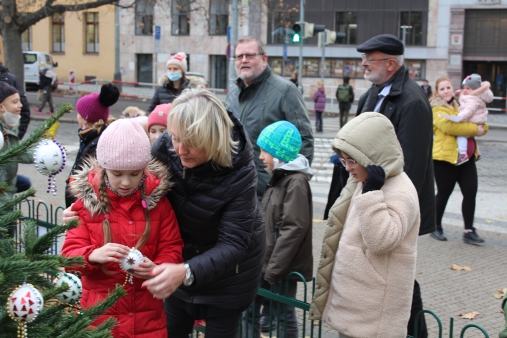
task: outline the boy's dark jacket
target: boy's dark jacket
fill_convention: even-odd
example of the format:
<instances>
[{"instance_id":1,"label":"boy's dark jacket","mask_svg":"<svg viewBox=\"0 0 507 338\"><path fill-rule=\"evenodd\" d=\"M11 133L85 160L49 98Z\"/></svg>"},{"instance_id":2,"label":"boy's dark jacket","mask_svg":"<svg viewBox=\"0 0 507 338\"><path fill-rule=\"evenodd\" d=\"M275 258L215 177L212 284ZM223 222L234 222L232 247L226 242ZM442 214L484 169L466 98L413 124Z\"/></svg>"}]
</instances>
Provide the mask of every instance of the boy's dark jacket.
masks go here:
<instances>
[{"instance_id":1,"label":"boy's dark jacket","mask_svg":"<svg viewBox=\"0 0 507 338\"><path fill-rule=\"evenodd\" d=\"M304 156L300 155L295 160L284 165L280 168L274 170L266 191L263 197L262 204L266 228L266 252L263 271L265 280L274 283L281 282L291 272L299 272L308 281L312 280L313 272L312 241L312 195L309 181L313 175L309 167L308 162ZM297 275L291 275L290 279L301 281Z\"/></svg>"}]
</instances>

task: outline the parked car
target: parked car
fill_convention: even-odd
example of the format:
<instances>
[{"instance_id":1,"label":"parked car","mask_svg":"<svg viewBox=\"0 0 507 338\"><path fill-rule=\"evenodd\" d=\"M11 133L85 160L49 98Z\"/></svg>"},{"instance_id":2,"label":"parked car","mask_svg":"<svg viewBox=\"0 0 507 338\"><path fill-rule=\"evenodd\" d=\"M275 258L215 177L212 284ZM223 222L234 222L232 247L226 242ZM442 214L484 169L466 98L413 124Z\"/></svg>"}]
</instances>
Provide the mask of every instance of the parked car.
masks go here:
<instances>
[{"instance_id":1,"label":"parked car","mask_svg":"<svg viewBox=\"0 0 507 338\"><path fill-rule=\"evenodd\" d=\"M46 66L45 67L52 70L56 73L55 67L57 67L58 63L53 62L52 56L48 53L35 51L23 51L24 63L24 78L25 84L27 88L33 88L38 89L39 77L39 64L42 63ZM58 77L53 86L54 91L57 87Z\"/></svg>"}]
</instances>

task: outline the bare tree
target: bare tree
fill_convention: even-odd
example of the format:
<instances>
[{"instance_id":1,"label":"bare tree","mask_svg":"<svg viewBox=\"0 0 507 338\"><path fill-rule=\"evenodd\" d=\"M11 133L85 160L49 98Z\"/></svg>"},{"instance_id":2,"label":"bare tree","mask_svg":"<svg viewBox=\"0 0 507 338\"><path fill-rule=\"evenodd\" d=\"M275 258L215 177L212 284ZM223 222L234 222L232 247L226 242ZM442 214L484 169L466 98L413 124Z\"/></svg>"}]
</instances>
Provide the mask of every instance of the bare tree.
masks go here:
<instances>
[{"instance_id":1,"label":"bare tree","mask_svg":"<svg viewBox=\"0 0 507 338\"><path fill-rule=\"evenodd\" d=\"M99 0L95 1L71 0L75 3L67 4L55 3L56 0L42 0L38 1L30 0L1 0L0 21L0 30L3 40L6 64L8 64L11 72L17 75L20 79L24 79L24 68L22 50L22 33L30 27L45 18L51 16L56 13L62 13L68 11L79 11L98 7L111 4L119 5L120 0ZM121 7L128 7L136 1L132 0L132 3L128 6ZM28 9L31 9L28 13Z\"/></svg>"}]
</instances>

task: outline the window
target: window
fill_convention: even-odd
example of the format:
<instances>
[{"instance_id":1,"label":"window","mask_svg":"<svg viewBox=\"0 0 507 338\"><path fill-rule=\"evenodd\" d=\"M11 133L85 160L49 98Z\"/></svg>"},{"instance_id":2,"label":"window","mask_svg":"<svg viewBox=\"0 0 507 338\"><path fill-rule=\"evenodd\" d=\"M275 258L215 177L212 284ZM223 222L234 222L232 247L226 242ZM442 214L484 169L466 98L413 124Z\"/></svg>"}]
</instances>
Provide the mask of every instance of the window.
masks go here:
<instances>
[{"instance_id":1,"label":"window","mask_svg":"<svg viewBox=\"0 0 507 338\"><path fill-rule=\"evenodd\" d=\"M227 35L228 17L228 0L210 0L209 35Z\"/></svg>"},{"instance_id":2,"label":"window","mask_svg":"<svg viewBox=\"0 0 507 338\"><path fill-rule=\"evenodd\" d=\"M33 46L32 45L33 40L32 35L32 26L29 27L29 28L22 33L22 51L28 51L32 50Z\"/></svg>"},{"instance_id":3,"label":"window","mask_svg":"<svg viewBox=\"0 0 507 338\"><path fill-rule=\"evenodd\" d=\"M58 52L62 53L65 52L65 45L64 22L64 13L55 13L52 17L52 30L53 48L53 52Z\"/></svg>"},{"instance_id":4,"label":"window","mask_svg":"<svg viewBox=\"0 0 507 338\"><path fill-rule=\"evenodd\" d=\"M399 37L403 40L405 35L405 45L423 45L423 12L400 12L400 24Z\"/></svg>"},{"instance_id":5,"label":"window","mask_svg":"<svg viewBox=\"0 0 507 338\"><path fill-rule=\"evenodd\" d=\"M354 45L357 44L357 16L356 12L336 12L336 27L335 31L341 33L345 33L346 35L344 39L341 40L344 42L338 42L341 44L350 44Z\"/></svg>"},{"instance_id":6,"label":"window","mask_svg":"<svg viewBox=\"0 0 507 338\"><path fill-rule=\"evenodd\" d=\"M154 8L156 0L135 0L135 35L153 35L153 22Z\"/></svg>"},{"instance_id":7,"label":"window","mask_svg":"<svg viewBox=\"0 0 507 338\"><path fill-rule=\"evenodd\" d=\"M291 44L294 42L292 40L294 33L292 26L298 21L295 16L300 14L292 10L285 11L278 11L274 12L271 16L271 44Z\"/></svg>"},{"instance_id":8,"label":"window","mask_svg":"<svg viewBox=\"0 0 507 338\"><path fill-rule=\"evenodd\" d=\"M173 35L189 35L190 25L189 27L190 7L190 0L172 0L172 22L171 31Z\"/></svg>"},{"instance_id":9,"label":"window","mask_svg":"<svg viewBox=\"0 0 507 338\"><path fill-rule=\"evenodd\" d=\"M85 21L86 27L86 53L99 53L99 31L98 12L85 12L86 23Z\"/></svg>"},{"instance_id":10,"label":"window","mask_svg":"<svg viewBox=\"0 0 507 338\"><path fill-rule=\"evenodd\" d=\"M409 72L409 76L414 79L418 80L422 79L422 74L423 62L419 60L415 61L411 60L409 61L405 60L405 65Z\"/></svg>"}]
</instances>

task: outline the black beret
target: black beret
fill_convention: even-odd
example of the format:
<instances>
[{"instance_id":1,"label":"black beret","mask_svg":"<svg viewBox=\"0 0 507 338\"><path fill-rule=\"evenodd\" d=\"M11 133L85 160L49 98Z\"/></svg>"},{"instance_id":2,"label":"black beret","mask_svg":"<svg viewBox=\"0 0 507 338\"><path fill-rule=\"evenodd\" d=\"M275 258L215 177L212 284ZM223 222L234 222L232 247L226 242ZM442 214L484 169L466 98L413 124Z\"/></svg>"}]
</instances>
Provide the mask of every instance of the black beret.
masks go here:
<instances>
[{"instance_id":1,"label":"black beret","mask_svg":"<svg viewBox=\"0 0 507 338\"><path fill-rule=\"evenodd\" d=\"M400 39L393 35L389 34L382 34L371 38L357 47L357 51L363 53L367 53L377 51L390 55L404 55L404 47L403 43Z\"/></svg>"},{"instance_id":2,"label":"black beret","mask_svg":"<svg viewBox=\"0 0 507 338\"><path fill-rule=\"evenodd\" d=\"M18 93L18 90L10 85L2 81L0 81L0 102L2 102L8 97L16 93Z\"/></svg>"}]
</instances>

